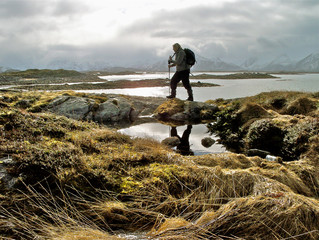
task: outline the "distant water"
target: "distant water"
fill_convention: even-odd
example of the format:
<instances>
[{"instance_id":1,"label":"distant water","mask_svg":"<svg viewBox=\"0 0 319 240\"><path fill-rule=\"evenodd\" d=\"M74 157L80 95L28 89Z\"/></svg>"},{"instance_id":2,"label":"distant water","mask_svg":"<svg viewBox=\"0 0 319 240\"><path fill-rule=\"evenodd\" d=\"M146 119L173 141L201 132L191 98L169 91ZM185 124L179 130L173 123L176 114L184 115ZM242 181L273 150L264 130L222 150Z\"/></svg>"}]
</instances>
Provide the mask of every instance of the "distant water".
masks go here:
<instances>
[{"instance_id":1,"label":"distant water","mask_svg":"<svg viewBox=\"0 0 319 240\"><path fill-rule=\"evenodd\" d=\"M200 82L214 83L222 86L216 87L193 88L195 101L204 101L212 99L223 98L227 99L250 96L258 94L262 92L267 92L277 90L298 91L315 92L319 91L319 74L275 74L274 76L279 77L272 79L250 79L226 80L216 79L194 80L190 80L193 82L202 81ZM164 97L169 94L169 86L165 87L144 88L128 89L93 90L84 90L80 92L103 93L111 93L131 95L142 96L149 96ZM114 81L124 79L128 79L134 81L144 79L168 78L168 73L142 74L137 75L107 76L100 78ZM186 90L182 87L177 89L177 97L183 99L187 98ZM216 75L231 74L229 73L207 73ZM200 74L202 73L194 73L194 75Z\"/></svg>"}]
</instances>

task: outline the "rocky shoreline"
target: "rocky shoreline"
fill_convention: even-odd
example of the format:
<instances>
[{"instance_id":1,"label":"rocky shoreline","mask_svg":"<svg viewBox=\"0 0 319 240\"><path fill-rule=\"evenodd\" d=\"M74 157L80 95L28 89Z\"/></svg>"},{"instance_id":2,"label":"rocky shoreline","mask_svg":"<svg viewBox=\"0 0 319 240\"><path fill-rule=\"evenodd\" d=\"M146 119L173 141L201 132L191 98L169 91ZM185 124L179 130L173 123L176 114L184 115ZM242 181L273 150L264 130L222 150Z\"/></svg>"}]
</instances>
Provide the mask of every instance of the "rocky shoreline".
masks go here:
<instances>
[{"instance_id":1,"label":"rocky shoreline","mask_svg":"<svg viewBox=\"0 0 319 240\"><path fill-rule=\"evenodd\" d=\"M297 92L270 92L251 97L230 100L220 99L204 103L162 99L100 94L96 95L71 92L22 92L2 91L0 97L0 167L1 185L0 232L2 237L18 239L74 239L79 236L89 239L126 239L113 233L118 230L130 232L135 231L147 231L149 239L288 239L319 239L319 164L319 127L318 94ZM211 132L217 133L221 142L234 152L187 157L176 153L169 148L153 140L129 137L100 124L106 122L114 126L124 120L128 122L153 113L160 120L176 125L190 122L212 122L208 126Z\"/></svg>"}]
</instances>

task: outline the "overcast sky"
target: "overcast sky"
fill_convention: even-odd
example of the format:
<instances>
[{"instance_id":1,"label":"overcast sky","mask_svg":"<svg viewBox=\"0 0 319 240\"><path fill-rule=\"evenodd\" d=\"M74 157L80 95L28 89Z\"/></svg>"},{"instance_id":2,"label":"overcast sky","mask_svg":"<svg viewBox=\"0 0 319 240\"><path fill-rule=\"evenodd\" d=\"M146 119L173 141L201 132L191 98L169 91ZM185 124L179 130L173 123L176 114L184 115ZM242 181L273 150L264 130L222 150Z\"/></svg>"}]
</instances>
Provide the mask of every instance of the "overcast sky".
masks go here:
<instances>
[{"instance_id":1,"label":"overcast sky","mask_svg":"<svg viewBox=\"0 0 319 240\"><path fill-rule=\"evenodd\" d=\"M172 52L172 44L179 42L182 46L192 48L197 55L209 58L220 58L227 61L239 64L251 57L258 57L262 59L272 59L283 54L299 60L311 53L319 53L319 0L160 0L18 0L0 0L0 66L14 68L43 68L54 64L72 62L87 64L109 63L111 65L131 66L138 63L151 62L162 59L166 60Z\"/></svg>"}]
</instances>

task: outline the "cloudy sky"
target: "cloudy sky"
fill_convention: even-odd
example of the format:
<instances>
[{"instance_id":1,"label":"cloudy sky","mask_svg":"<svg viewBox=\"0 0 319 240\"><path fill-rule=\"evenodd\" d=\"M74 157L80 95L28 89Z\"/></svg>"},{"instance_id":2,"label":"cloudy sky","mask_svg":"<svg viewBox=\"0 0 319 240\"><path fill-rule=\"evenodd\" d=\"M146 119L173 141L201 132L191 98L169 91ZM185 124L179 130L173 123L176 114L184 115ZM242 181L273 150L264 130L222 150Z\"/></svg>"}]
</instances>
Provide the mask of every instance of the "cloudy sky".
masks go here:
<instances>
[{"instance_id":1,"label":"cloudy sky","mask_svg":"<svg viewBox=\"0 0 319 240\"><path fill-rule=\"evenodd\" d=\"M290 58L299 60L311 53L319 53L319 0L178 0L36 0L0 0L0 66L10 68L32 68L59 67L72 63L87 65L113 65L132 66L167 59L172 52L172 44L179 42L182 46L192 48L197 55L209 58L220 58L226 61L241 64L248 58L256 57L269 61L285 53Z\"/></svg>"}]
</instances>

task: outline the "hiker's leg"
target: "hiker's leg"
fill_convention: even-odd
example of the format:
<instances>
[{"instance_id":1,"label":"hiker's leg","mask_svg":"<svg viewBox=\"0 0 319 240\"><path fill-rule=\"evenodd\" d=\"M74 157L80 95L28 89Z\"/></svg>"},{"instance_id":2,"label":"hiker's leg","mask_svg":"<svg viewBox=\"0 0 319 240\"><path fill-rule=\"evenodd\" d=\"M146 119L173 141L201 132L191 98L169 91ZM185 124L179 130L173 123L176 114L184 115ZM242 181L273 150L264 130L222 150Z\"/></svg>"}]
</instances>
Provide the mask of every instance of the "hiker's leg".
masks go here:
<instances>
[{"instance_id":1,"label":"hiker's leg","mask_svg":"<svg viewBox=\"0 0 319 240\"><path fill-rule=\"evenodd\" d=\"M193 101L193 92L190 84L189 75L189 70L184 70L186 71L183 71L182 81L183 85L187 91L188 95L188 99L186 100Z\"/></svg>"},{"instance_id":2,"label":"hiker's leg","mask_svg":"<svg viewBox=\"0 0 319 240\"><path fill-rule=\"evenodd\" d=\"M175 73L172 78L170 83L171 91L171 95L169 96L166 97L168 98L175 98L176 96L176 91L177 85L180 80L179 72L175 72Z\"/></svg>"},{"instance_id":3,"label":"hiker's leg","mask_svg":"<svg viewBox=\"0 0 319 240\"><path fill-rule=\"evenodd\" d=\"M178 137L177 131L176 127L172 127L170 137Z\"/></svg>"}]
</instances>

